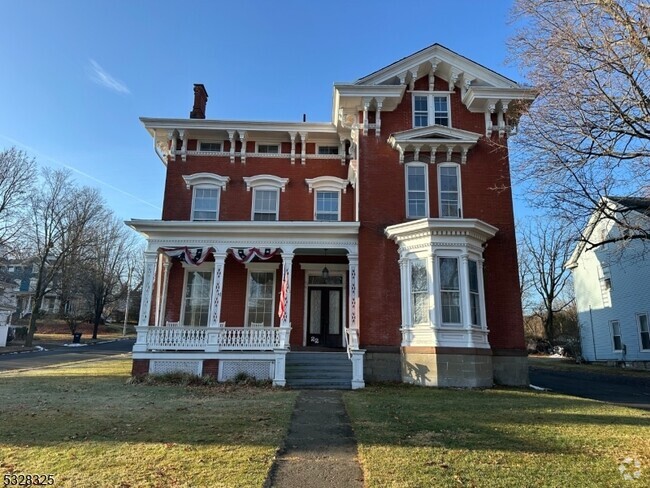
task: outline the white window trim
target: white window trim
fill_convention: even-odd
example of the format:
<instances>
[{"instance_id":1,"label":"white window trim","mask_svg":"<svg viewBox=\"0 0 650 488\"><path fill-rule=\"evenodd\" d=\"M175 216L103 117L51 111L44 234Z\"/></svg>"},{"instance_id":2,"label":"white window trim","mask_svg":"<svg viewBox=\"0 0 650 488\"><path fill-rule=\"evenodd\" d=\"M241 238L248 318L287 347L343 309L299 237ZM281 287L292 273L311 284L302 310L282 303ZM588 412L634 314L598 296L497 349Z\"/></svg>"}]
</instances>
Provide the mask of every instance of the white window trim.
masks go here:
<instances>
[{"instance_id":1,"label":"white window trim","mask_svg":"<svg viewBox=\"0 0 650 488\"><path fill-rule=\"evenodd\" d=\"M415 255L410 259L408 261L408 309L409 316L408 318L410 327L423 326L431 326L431 310L432 300L430 286L431 282L431 278L428 267L427 258ZM416 323L414 320L412 276L413 266L415 262L423 262L426 276L427 284L426 296L427 300L427 306L426 321Z\"/></svg>"},{"instance_id":2,"label":"white window trim","mask_svg":"<svg viewBox=\"0 0 650 488\"><path fill-rule=\"evenodd\" d=\"M258 190L263 191L276 191L276 202L275 217L275 221L279 221L279 206L280 192L277 187L273 186L260 186L253 189L253 193L251 209L251 221L255 221L254 217L255 217L256 210L255 209L256 193Z\"/></svg>"},{"instance_id":3,"label":"white window trim","mask_svg":"<svg viewBox=\"0 0 650 488\"><path fill-rule=\"evenodd\" d=\"M256 141L255 146L255 153L258 154L282 154L282 143L280 142L274 142ZM277 153L273 153L269 152L261 153L259 151L259 147L260 145L267 146L276 146L278 147L278 151Z\"/></svg>"},{"instance_id":4,"label":"white window trim","mask_svg":"<svg viewBox=\"0 0 650 488\"><path fill-rule=\"evenodd\" d=\"M203 140L197 139L196 151L198 152L202 152L217 153L224 152L224 145L223 141L217 140ZM201 150L201 143L215 144L219 144L220 148L219 151L215 151L209 150L207 151Z\"/></svg>"},{"instance_id":5,"label":"white window trim","mask_svg":"<svg viewBox=\"0 0 650 488\"><path fill-rule=\"evenodd\" d=\"M276 312L275 306L276 302L277 269L278 270L281 263L246 263L245 266L247 270L245 305L245 314L243 326L248 328L249 319L249 297L251 276L251 272L273 272L273 277L272 306L271 323L268 327L274 327Z\"/></svg>"},{"instance_id":6,"label":"white window trim","mask_svg":"<svg viewBox=\"0 0 650 488\"><path fill-rule=\"evenodd\" d=\"M640 319L639 321L640 316L645 316L646 318L646 324L648 328L648 333L650 336L650 318L647 313L637 313L636 315L636 319L639 336L639 350L642 352L650 352L650 349L643 349L642 333Z\"/></svg>"},{"instance_id":7,"label":"white window trim","mask_svg":"<svg viewBox=\"0 0 650 488\"><path fill-rule=\"evenodd\" d=\"M338 207L336 223L341 221L341 191L334 188L329 188L325 187L319 189L314 192L313 217L313 221L317 221L317 197L319 192L327 191L332 192L337 192L338 198L337 209ZM332 221L321 221L324 222L334 222Z\"/></svg>"},{"instance_id":8,"label":"white window trim","mask_svg":"<svg viewBox=\"0 0 650 488\"><path fill-rule=\"evenodd\" d=\"M198 188L209 189L218 188L220 191L217 199L216 218L214 221L219 221L220 205L220 201L222 192L226 191L227 185L230 180L228 176L223 176L212 173L203 172L189 175L184 175L182 176L186 184L186 188L188 189L192 188L192 193L190 217L190 221L195 221L194 217L195 195L194 189ZM211 222L213 220L206 220L207 222Z\"/></svg>"},{"instance_id":9,"label":"white window trim","mask_svg":"<svg viewBox=\"0 0 650 488\"><path fill-rule=\"evenodd\" d=\"M623 347L622 332L620 320L610 320L609 323L610 335L612 346L612 351L616 353L619 353L623 352ZM621 345L621 349L616 349L614 338L615 334L614 333L614 323L618 323L619 330L619 334L618 335L620 338Z\"/></svg>"},{"instance_id":10,"label":"white window trim","mask_svg":"<svg viewBox=\"0 0 650 488\"><path fill-rule=\"evenodd\" d=\"M309 189L310 194L314 189L319 190L339 191L343 191L343 193L346 193L349 181L347 180L332 176L320 176L315 178L309 179L305 179Z\"/></svg>"},{"instance_id":11,"label":"white window trim","mask_svg":"<svg viewBox=\"0 0 650 488\"><path fill-rule=\"evenodd\" d=\"M180 309L179 322L184 326L188 326L184 322L186 303L187 283L189 272L201 272L210 273L210 283L212 283L214 268L214 263L205 263L201 266L185 263L183 261L182 265L184 272L181 306ZM209 303L212 304L212 286L210 286ZM205 326L209 325L209 316L208 319L208 324Z\"/></svg>"},{"instance_id":12,"label":"white window trim","mask_svg":"<svg viewBox=\"0 0 650 488\"><path fill-rule=\"evenodd\" d=\"M415 96L427 96L427 102L428 126L437 125L432 123L435 119L435 106L434 97L447 97L447 107L448 125L443 127L452 127L452 122L450 98L450 94L454 92L446 91L412 91L411 101L412 99L412 128L420 128L424 126L415 126Z\"/></svg>"},{"instance_id":13,"label":"white window trim","mask_svg":"<svg viewBox=\"0 0 650 488\"><path fill-rule=\"evenodd\" d=\"M404 164L405 185L405 207L406 219L414 219L429 218L430 213L429 208L429 186L428 182L429 176L428 165L425 163L417 161L412 162ZM424 167L425 171L424 175L425 177L425 215L421 216L413 217L409 216L409 201L408 174L408 169L411 167Z\"/></svg>"},{"instance_id":14,"label":"white window trim","mask_svg":"<svg viewBox=\"0 0 650 488\"><path fill-rule=\"evenodd\" d=\"M200 189L215 189L216 187L213 185L198 185L193 187L192 198L191 211L190 220L197 222L208 222L219 221L220 203L221 194L222 188L217 188L219 190L219 194L217 198L216 213L216 217L214 220L210 219L195 219L194 215L195 205L195 200L196 194L195 190Z\"/></svg>"},{"instance_id":15,"label":"white window trim","mask_svg":"<svg viewBox=\"0 0 650 488\"><path fill-rule=\"evenodd\" d=\"M435 273L435 281L436 303L440 305L437 308L437 315L438 323L443 327L463 327L465 318L464 305L469 299L469 296L463 296L463 287L462 283L464 279L469 279L462 276L463 270L461 264L461 258L462 251L437 251L435 255L435 263L434 267ZM440 258L455 259L457 263L457 268L459 280L458 291L460 300L459 301L460 322L444 322L442 310L443 306L442 295L443 292L441 280ZM469 292L469 287L466 288Z\"/></svg>"},{"instance_id":16,"label":"white window trim","mask_svg":"<svg viewBox=\"0 0 650 488\"><path fill-rule=\"evenodd\" d=\"M271 187L281 189L282 192L284 192L287 184L289 182L289 178L282 178L277 176L266 174L257 175L248 177L242 177L246 185L247 191L249 191L252 189L263 186Z\"/></svg>"},{"instance_id":17,"label":"white window trim","mask_svg":"<svg viewBox=\"0 0 650 488\"><path fill-rule=\"evenodd\" d=\"M438 198L438 213L440 218L463 218L464 212L463 213L462 190L462 186L461 169L460 164L452 162L444 162L437 165L437 176ZM459 215L455 216L450 216L442 217L442 203L441 172L441 168L445 167L456 167L458 190L458 211Z\"/></svg>"}]
</instances>

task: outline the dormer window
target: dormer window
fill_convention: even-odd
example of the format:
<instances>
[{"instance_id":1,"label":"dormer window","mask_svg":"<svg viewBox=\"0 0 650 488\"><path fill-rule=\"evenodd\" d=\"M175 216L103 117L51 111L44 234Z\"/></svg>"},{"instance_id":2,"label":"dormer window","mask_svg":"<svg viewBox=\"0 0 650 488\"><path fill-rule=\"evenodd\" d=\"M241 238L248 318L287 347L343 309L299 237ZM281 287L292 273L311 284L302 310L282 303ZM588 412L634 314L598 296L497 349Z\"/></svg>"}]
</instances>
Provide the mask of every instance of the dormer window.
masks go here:
<instances>
[{"instance_id":1,"label":"dormer window","mask_svg":"<svg viewBox=\"0 0 650 488\"><path fill-rule=\"evenodd\" d=\"M277 144L258 144L257 147L257 153L266 154L279 154L280 152L280 146Z\"/></svg>"},{"instance_id":2,"label":"dormer window","mask_svg":"<svg viewBox=\"0 0 650 488\"><path fill-rule=\"evenodd\" d=\"M425 127L430 125L434 125L450 126L449 94L425 92L414 92L413 97L413 127Z\"/></svg>"},{"instance_id":3,"label":"dormer window","mask_svg":"<svg viewBox=\"0 0 650 488\"><path fill-rule=\"evenodd\" d=\"M210 173L197 173L192 175L182 175L187 188L193 188L191 216L191 221L218 221L219 207L221 191L225 189L230 178Z\"/></svg>"}]
</instances>

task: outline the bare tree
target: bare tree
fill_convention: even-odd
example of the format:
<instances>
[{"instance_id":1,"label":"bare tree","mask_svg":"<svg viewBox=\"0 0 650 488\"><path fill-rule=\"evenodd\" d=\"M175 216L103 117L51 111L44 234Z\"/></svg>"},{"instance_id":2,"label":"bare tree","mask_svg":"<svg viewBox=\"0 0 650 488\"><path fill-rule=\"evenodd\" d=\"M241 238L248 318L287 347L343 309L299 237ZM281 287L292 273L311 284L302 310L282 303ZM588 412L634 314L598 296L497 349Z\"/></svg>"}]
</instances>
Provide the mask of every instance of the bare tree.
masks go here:
<instances>
[{"instance_id":1,"label":"bare tree","mask_svg":"<svg viewBox=\"0 0 650 488\"><path fill-rule=\"evenodd\" d=\"M28 157L24 152L13 147L0 152L0 255L9 250L9 246L17 235L20 228L20 223L24 215L24 205L30 194L36 165L34 159Z\"/></svg>"},{"instance_id":2,"label":"bare tree","mask_svg":"<svg viewBox=\"0 0 650 488\"><path fill-rule=\"evenodd\" d=\"M524 253L520 262L520 274L524 275L539 299L539 307L535 312L542 318L548 341L553 341L557 336L555 316L573 303L573 299L570 283L570 273L564 266L570 256L573 244L566 226L556 220L550 219L530 219L526 226L520 227L520 240Z\"/></svg>"},{"instance_id":3,"label":"bare tree","mask_svg":"<svg viewBox=\"0 0 650 488\"><path fill-rule=\"evenodd\" d=\"M91 258L89 262L87 281L88 292L92 300L93 339L97 338L98 328L106 307L125 296L127 291L129 277L129 258L135 250L135 235L120 221L110 212L106 211L95 223L92 227L91 236L92 249L90 249Z\"/></svg>"},{"instance_id":4,"label":"bare tree","mask_svg":"<svg viewBox=\"0 0 650 488\"><path fill-rule=\"evenodd\" d=\"M36 283L34 291L31 317L25 345L31 347L36 327L36 323L44 297L49 291L65 260L73 257L83 247L90 222L102 211L103 204L97 190L88 188L79 188L72 182L69 171L44 169L42 173L42 186L31 195L28 204L29 222L24 231L25 244L36 257Z\"/></svg>"},{"instance_id":5,"label":"bare tree","mask_svg":"<svg viewBox=\"0 0 650 488\"><path fill-rule=\"evenodd\" d=\"M650 229L623 217L628 213L617 204L602 198L608 196L648 197L650 192L650 5L644 0L516 0L514 12L519 28L510 43L511 56L540 94L531 107L521 106L527 116L521 118L513 153L514 173L534 202L581 229L593 211L604 210L603 218L614 219L618 227L628 231L619 233L617 239L650 239ZM601 242L589 242L588 236L580 236L591 248Z\"/></svg>"}]
</instances>

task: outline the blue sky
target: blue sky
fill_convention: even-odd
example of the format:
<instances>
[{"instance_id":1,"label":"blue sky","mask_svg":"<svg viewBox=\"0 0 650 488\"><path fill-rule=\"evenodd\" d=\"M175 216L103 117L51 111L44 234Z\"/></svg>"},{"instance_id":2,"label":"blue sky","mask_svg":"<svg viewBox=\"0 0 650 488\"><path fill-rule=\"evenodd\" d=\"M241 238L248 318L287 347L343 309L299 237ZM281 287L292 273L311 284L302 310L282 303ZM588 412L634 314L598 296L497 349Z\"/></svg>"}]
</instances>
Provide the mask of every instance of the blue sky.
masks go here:
<instances>
[{"instance_id":1,"label":"blue sky","mask_svg":"<svg viewBox=\"0 0 650 488\"><path fill-rule=\"evenodd\" d=\"M357 79L436 42L520 82L516 68L506 65L506 41L512 30L508 23L511 0L413 1L409 2L334 0L207 2L98 0L8 1L2 2L3 24L0 30L0 51L4 66L0 81L0 148L16 145L36 157L40 165L73 168L78 183L98 187L109 205L120 218L160 218L165 169L137 117L187 117L192 106L192 83L204 83L209 94L207 118L299 121L306 112L309 121L330 121L332 83ZM518 214L524 209L518 201Z\"/></svg>"}]
</instances>

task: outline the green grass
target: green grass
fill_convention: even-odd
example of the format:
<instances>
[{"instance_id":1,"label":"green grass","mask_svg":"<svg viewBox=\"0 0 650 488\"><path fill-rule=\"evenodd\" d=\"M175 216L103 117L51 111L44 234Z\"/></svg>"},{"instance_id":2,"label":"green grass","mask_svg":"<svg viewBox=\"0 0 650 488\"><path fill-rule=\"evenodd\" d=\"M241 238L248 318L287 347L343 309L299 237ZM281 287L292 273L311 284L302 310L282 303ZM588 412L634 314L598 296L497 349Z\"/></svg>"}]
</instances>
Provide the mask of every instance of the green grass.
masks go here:
<instances>
[{"instance_id":1,"label":"green grass","mask_svg":"<svg viewBox=\"0 0 650 488\"><path fill-rule=\"evenodd\" d=\"M206 387L188 387L173 385L126 384L131 364L129 358L102 361L16 373L0 374L0 474L54 474L57 487L171 487L192 486L237 487L262 485L288 427L296 393L276 389L226 386Z\"/></svg>"},{"instance_id":2,"label":"green grass","mask_svg":"<svg viewBox=\"0 0 650 488\"><path fill-rule=\"evenodd\" d=\"M365 475L366 487L429 487L433 486L520 487L603 487L650 486L650 412L613 406L592 401L542 392L512 389L475 390L471 391L403 386L371 387L361 391L346 393L344 399L359 445L359 455ZM622 461L628 457L638 460L642 467L641 479L633 482L625 481L618 468Z\"/></svg>"},{"instance_id":3,"label":"green grass","mask_svg":"<svg viewBox=\"0 0 650 488\"><path fill-rule=\"evenodd\" d=\"M605 374L619 376L639 377L644 378L650 378L650 370L646 370L632 369L610 366L602 364L591 363L587 364L577 364L574 360L566 358L554 358L542 356L529 356L529 365L536 368L559 371L584 372L598 374Z\"/></svg>"}]
</instances>

